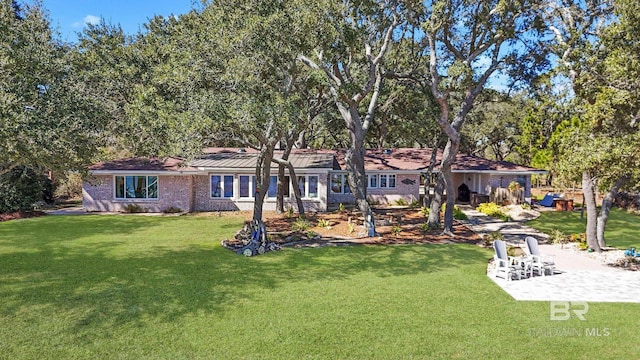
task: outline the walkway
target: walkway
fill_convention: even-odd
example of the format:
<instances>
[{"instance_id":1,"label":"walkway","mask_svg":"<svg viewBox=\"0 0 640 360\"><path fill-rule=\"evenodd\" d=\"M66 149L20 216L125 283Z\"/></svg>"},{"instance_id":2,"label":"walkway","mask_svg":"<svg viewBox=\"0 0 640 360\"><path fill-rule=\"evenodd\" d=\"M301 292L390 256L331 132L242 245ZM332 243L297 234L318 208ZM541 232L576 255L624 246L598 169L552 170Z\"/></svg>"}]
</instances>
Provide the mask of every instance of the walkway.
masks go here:
<instances>
[{"instance_id":1,"label":"walkway","mask_svg":"<svg viewBox=\"0 0 640 360\"><path fill-rule=\"evenodd\" d=\"M528 279L509 281L489 275L494 282L515 299L521 301L571 301L640 303L640 272L627 271L610 267L597 260L552 245L540 244L541 253L554 256L557 272L554 276L538 276ZM469 218L467 226L481 235L497 231L501 232L508 243L513 246L523 246L525 236L532 236L540 240L546 240L548 236L519 222L505 222L491 218L470 208L463 209Z\"/></svg>"}]
</instances>

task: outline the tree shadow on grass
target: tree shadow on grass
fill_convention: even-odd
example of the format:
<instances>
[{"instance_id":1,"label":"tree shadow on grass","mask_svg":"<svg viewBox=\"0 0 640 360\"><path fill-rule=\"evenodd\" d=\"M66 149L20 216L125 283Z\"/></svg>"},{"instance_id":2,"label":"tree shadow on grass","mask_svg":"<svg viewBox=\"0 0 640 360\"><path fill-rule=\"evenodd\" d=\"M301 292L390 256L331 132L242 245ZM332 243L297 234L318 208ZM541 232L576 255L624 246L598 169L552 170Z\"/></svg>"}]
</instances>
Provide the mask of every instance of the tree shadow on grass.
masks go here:
<instances>
[{"instance_id":1,"label":"tree shadow on grass","mask_svg":"<svg viewBox=\"0 0 640 360\"><path fill-rule=\"evenodd\" d=\"M79 240L75 242L58 233L68 225L77 226L78 216L71 219L55 218L62 223L56 230L50 230L46 239L29 237L38 236L43 230L34 229L26 236L2 240L2 244L11 243L15 247L23 244L24 250L0 251L0 296L4 301L0 308L1 316L16 317L26 309L42 309L68 315L73 323L67 330L79 336L100 327L102 336L114 326L131 323L143 326L146 320L173 322L184 316L205 313L223 316L226 310L245 300L260 300L262 290L284 288L295 282L305 283L343 280L355 276L387 277L438 272L484 263L489 256L488 250L468 245L418 245L330 247L311 249L290 249L250 258L241 257L209 240L200 240L180 248L148 246L134 252L122 253L114 252L115 248L128 241L127 232L137 232L141 227L166 226L166 219L157 223L118 217L101 223L115 225L120 240L97 241L89 245ZM212 235L193 229L192 238L205 239ZM101 229L97 226L84 229L88 232L100 231L104 234L111 234L110 229ZM79 239L84 236L80 230L74 235Z\"/></svg>"}]
</instances>

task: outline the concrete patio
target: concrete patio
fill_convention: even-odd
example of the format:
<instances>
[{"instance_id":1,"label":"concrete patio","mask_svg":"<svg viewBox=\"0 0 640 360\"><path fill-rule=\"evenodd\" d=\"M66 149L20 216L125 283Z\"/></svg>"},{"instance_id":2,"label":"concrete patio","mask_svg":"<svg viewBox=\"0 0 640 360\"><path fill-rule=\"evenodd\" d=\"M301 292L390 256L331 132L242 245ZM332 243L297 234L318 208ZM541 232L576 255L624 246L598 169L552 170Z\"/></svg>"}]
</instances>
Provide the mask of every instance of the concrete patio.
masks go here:
<instances>
[{"instance_id":1,"label":"concrete patio","mask_svg":"<svg viewBox=\"0 0 640 360\"><path fill-rule=\"evenodd\" d=\"M605 265L600 261L575 252L552 245L540 244L541 253L554 256L556 267L556 274L545 276L537 276L520 280L507 281L487 274L494 282L515 299L521 301L574 301L640 303L640 272L622 270ZM495 231L501 232L508 243L513 246L523 246L525 236L532 236L540 240L544 240L548 238L546 234L541 233L519 222L505 222L491 218L468 207L465 212L469 217L468 227L480 234L491 233Z\"/></svg>"}]
</instances>

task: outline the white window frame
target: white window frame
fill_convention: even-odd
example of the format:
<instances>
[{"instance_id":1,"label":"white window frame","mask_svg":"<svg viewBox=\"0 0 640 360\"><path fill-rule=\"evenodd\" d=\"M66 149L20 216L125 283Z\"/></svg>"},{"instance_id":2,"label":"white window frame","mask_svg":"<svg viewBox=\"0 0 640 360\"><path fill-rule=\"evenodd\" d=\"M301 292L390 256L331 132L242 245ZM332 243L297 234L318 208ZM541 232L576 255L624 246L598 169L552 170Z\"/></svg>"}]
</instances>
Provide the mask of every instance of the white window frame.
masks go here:
<instances>
[{"instance_id":1,"label":"white window frame","mask_svg":"<svg viewBox=\"0 0 640 360\"><path fill-rule=\"evenodd\" d=\"M160 191L159 182L159 175L127 174L125 175L114 175L113 177L114 191L113 195L115 200L140 201L155 201L160 198L159 189ZM145 197L138 198L136 197L126 197L127 192L126 189L127 177L144 177L146 182L145 189ZM156 178L155 184L156 188L156 197L149 197L149 178ZM118 197L117 180L118 177L122 177L124 181L123 197Z\"/></svg>"},{"instance_id":2,"label":"white window frame","mask_svg":"<svg viewBox=\"0 0 640 360\"><path fill-rule=\"evenodd\" d=\"M210 190L209 194L211 199L234 199L236 194L235 191L235 182L236 180L234 175L226 174L209 174L209 190ZM220 196L213 196L213 189L212 178L215 176L220 177ZM231 193L232 192L231 196L225 196L225 181L225 177L232 177L231 189Z\"/></svg>"},{"instance_id":3,"label":"white window frame","mask_svg":"<svg viewBox=\"0 0 640 360\"><path fill-rule=\"evenodd\" d=\"M378 174L368 174L367 177L367 184L368 188L375 189L379 187L379 183ZM373 180L375 180L375 185L372 185Z\"/></svg>"},{"instance_id":4,"label":"white window frame","mask_svg":"<svg viewBox=\"0 0 640 360\"><path fill-rule=\"evenodd\" d=\"M238 175L238 199L255 199L256 185L256 179L255 175L248 175L240 174L242 175ZM248 185L249 187L249 195L247 196L242 196L240 190L241 182L241 178L244 177L248 177L249 179Z\"/></svg>"},{"instance_id":5,"label":"white window frame","mask_svg":"<svg viewBox=\"0 0 640 360\"><path fill-rule=\"evenodd\" d=\"M371 174L367 174L367 187L370 189L392 189L397 187L397 174L381 173L373 173ZM375 179L375 185L377 186L372 186L372 180ZM385 185L382 185L382 179L384 179Z\"/></svg>"},{"instance_id":6,"label":"white window frame","mask_svg":"<svg viewBox=\"0 0 640 360\"><path fill-rule=\"evenodd\" d=\"M349 192L345 192L345 189L348 188L348 176L347 174L339 173L334 173L330 175L330 185L329 183L330 190L332 194L352 194L352 193L349 188ZM333 189L333 184L332 180L333 176L339 176L341 180L341 187L340 192L334 192Z\"/></svg>"},{"instance_id":7,"label":"white window frame","mask_svg":"<svg viewBox=\"0 0 640 360\"><path fill-rule=\"evenodd\" d=\"M387 181L387 188L396 188L397 184L397 178L396 174L388 174ZM393 186L391 186L391 179L393 179Z\"/></svg>"},{"instance_id":8,"label":"white window frame","mask_svg":"<svg viewBox=\"0 0 640 360\"><path fill-rule=\"evenodd\" d=\"M299 179L302 178L304 179L304 189L300 189L301 193L301 197L304 199L318 199L320 194L319 193L320 184L318 175L301 175L296 177L298 178L297 182L297 186L299 186ZM314 197L310 197L309 194L309 186L310 182L309 179L312 178L316 178L316 196Z\"/></svg>"},{"instance_id":9,"label":"white window frame","mask_svg":"<svg viewBox=\"0 0 640 360\"><path fill-rule=\"evenodd\" d=\"M269 195L269 189L267 189L267 194L266 199L276 199L277 197L277 191L278 175L270 175L270 187L275 185L275 194L272 196ZM285 179L286 185L288 192L289 193L282 196L286 199L290 198L292 190L290 182L290 177L289 175L285 175Z\"/></svg>"}]
</instances>

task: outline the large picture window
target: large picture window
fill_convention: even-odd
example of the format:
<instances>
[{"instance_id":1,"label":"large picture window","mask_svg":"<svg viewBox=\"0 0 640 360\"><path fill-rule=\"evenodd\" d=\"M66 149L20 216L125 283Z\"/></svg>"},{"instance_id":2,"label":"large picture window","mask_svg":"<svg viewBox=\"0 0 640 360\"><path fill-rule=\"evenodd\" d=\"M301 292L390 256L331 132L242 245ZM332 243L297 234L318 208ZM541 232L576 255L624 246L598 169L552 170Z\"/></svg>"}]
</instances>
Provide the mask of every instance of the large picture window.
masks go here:
<instances>
[{"instance_id":1,"label":"large picture window","mask_svg":"<svg viewBox=\"0 0 640 360\"><path fill-rule=\"evenodd\" d=\"M233 175L211 175L210 179L211 189L210 193L212 198L230 198L234 197L233 180Z\"/></svg>"},{"instance_id":2,"label":"large picture window","mask_svg":"<svg viewBox=\"0 0 640 360\"><path fill-rule=\"evenodd\" d=\"M115 199L158 199L158 176L115 176Z\"/></svg>"}]
</instances>

